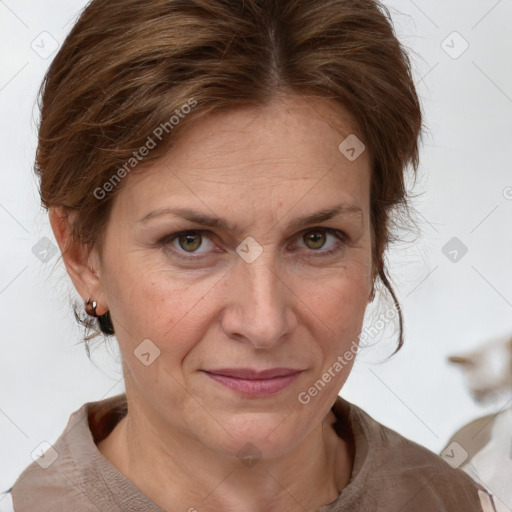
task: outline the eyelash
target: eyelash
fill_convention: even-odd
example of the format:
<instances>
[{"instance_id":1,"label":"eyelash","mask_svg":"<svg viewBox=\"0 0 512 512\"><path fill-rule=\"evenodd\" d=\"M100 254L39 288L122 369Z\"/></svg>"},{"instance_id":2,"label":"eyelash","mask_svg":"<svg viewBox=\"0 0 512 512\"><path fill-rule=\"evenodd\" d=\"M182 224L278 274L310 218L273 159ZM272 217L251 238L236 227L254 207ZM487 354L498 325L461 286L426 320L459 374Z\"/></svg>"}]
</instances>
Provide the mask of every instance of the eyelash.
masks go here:
<instances>
[{"instance_id":1,"label":"eyelash","mask_svg":"<svg viewBox=\"0 0 512 512\"><path fill-rule=\"evenodd\" d=\"M320 257L327 257L343 250L348 243L346 234L340 231L330 228L318 227L316 228L310 228L301 232L296 236L299 238L310 232L319 231L335 236L341 243L330 249L326 250L317 249L317 250L312 249L308 251L310 254L304 257L307 259ZM208 237L209 231L205 230L187 230L167 235L158 241L159 246L167 247L169 245L175 240L181 236L189 234L195 234ZM184 256L185 253L171 248L171 252L179 258L190 261L197 260L206 256Z\"/></svg>"}]
</instances>

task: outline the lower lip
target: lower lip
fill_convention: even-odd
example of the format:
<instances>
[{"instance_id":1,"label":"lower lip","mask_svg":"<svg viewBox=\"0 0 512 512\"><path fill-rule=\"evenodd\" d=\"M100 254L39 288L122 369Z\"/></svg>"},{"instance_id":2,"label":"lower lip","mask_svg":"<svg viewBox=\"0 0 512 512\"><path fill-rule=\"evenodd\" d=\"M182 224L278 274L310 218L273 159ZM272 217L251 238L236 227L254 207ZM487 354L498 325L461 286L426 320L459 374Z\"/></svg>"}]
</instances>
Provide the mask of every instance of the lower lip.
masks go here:
<instances>
[{"instance_id":1,"label":"lower lip","mask_svg":"<svg viewBox=\"0 0 512 512\"><path fill-rule=\"evenodd\" d=\"M245 379L230 377L222 375L205 372L211 379L244 395L255 397L262 397L272 395L284 389L297 379L302 372L300 372L284 376L265 379Z\"/></svg>"}]
</instances>

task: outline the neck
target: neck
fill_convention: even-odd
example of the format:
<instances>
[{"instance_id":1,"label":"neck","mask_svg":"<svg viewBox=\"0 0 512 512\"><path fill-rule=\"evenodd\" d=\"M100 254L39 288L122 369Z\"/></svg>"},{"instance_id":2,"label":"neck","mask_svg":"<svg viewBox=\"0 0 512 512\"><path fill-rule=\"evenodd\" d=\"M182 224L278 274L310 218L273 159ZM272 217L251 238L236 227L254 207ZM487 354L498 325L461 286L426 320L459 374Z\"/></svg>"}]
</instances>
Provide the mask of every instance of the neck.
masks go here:
<instances>
[{"instance_id":1,"label":"neck","mask_svg":"<svg viewBox=\"0 0 512 512\"><path fill-rule=\"evenodd\" d=\"M222 510L229 511L242 510L253 512L293 511L299 509L312 512L336 499L349 480L352 467L347 441L339 438L333 428L336 418L330 411L323 422L286 455L272 459L260 459L253 463L242 464L238 458L224 456L205 447L198 439L194 439L179 430L162 429L159 423L128 403L128 414L118 424L107 438L97 445L100 452L159 507L165 510L180 510L208 512Z\"/></svg>"}]
</instances>

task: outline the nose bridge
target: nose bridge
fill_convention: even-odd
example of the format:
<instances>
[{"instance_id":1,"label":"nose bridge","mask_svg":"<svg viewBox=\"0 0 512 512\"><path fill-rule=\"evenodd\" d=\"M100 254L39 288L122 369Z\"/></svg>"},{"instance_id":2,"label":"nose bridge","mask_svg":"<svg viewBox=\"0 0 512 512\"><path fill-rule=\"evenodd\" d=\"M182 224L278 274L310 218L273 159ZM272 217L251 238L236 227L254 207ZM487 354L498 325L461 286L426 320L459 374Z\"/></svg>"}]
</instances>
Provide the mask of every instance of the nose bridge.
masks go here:
<instances>
[{"instance_id":1,"label":"nose bridge","mask_svg":"<svg viewBox=\"0 0 512 512\"><path fill-rule=\"evenodd\" d=\"M227 327L231 334L236 333L242 335L258 347L268 347L276 343L284 334L290 330L289 291L278 276L274 262L274 258L270 250L266 250L250 263L241 258L236 267L232 283L236 288L235 317L231 316L231 321Z\"/></svg>"},{"instance_id":2,"label":"nose bridge","mask_svg":"<svg viewBox=\"0 0 512 512\"><path fill-rule=\"evenodd\" d=\"M276 275L275 264L271 254L262 254L257 260L252 263L243 263L242 265L244 278L246 281L253 300L256 307L265 309L269 309L276 306L282 298L280 289L282 284Z\"/></svg>"}]
</instances>

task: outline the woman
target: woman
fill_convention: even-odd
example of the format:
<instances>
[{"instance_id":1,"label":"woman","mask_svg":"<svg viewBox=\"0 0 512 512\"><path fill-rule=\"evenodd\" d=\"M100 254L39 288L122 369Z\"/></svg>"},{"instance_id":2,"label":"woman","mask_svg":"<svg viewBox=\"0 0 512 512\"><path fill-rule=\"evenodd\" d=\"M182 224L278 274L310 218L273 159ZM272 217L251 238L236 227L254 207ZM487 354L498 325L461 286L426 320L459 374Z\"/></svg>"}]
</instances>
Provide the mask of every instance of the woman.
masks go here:
<instances>
[{"instance_id":1,"label":"woman","mask_svg":"<svg viewBox=\"0 0 512 512\"><path fill-rule=\"evenodd\" d=\"M406 54L396 38L386 9L373 0L178 1L94 0L86 8L51 65L44 82L36 168L41 180L41 195L68 272L88 314L105 336L116 335L122 355L126 394L86 404L71 416L68 426L52 448L22 473L11 490L15 511L163 510L326 511L486 511L492 499L461 470L454 469L434 454L376 422L362 410L337 396L353 366L366 307L373 298L377 279L389 290L400 316L399 304L387 278L384 259L393 209L408 203L403 178L408 163L417 169L421 113Z\"/></svg>"}]
</instances>

